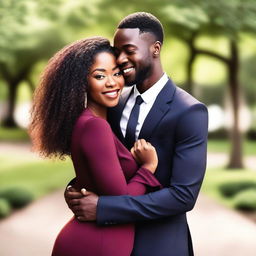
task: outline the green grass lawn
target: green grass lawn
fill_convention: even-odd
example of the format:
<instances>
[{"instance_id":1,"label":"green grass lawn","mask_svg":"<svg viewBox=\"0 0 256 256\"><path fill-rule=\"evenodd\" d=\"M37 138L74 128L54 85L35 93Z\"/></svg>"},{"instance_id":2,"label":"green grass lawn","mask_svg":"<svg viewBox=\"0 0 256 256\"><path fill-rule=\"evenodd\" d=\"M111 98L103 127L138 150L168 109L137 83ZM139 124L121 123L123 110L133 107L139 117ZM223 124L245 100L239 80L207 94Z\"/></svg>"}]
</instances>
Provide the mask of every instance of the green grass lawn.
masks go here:
<instances>
[{"instance_id":1,"label":"green grass lawn","mask_svg":"<svg viewBox=\"0 0 256 256\"><path fill-rule=\"evenodd\" d=\"M64 189L66 185L74 176L73 168L72 164L70 160L62 161L54 161L36 159L30 160L28 159L16 158L14 159L11 155L0 156L1 165L0 166L0 185L1 189L10 188L15 187L24 188L30 191L33 195L35 199L42 196L47 194L57 189Z\"/></svg>"},{"instance_id":2,"label":"green grass lawn","mask_svg":"<svg viewBox=\"0 0 256 256\"><path fill-rule=\"evenodd\" d=\"M17 128L11 128L13 129L7 128L5 128L0 126L0 142L24 142L29 140L29 137L26 130L21 129Z\"/></svg>"},{"instance_id":3,"label":"green grass lawn","mask_svg":"<svg viewBox=\"0 0 256 256\"><path fill-rule=\"evenodd\" d=\"M215 199L221 203L229 207L233 208L234 206L234 201L232 197L230 198L225 197L220 193L219 186L224 183L231 182L238 182L255 181L256 183L256 172L252 170L246 169L241 170L237 169L235 170L220 168L208 168L206 172L205 178L202 187L202 192Z\"/></svg>"},{"instance_id":4,"label":"green grass lawn","mask_svg":"<svg viewBox=\"0 0 256 256\"><path fill-rule=\"evenodd\" d=\"M208 140L208 151L214 153L229 153L230 151L230 144L228 140L216 140L210 139L212 140ZM244 152L245 156L254 155L256 155L256 141L254 141L244 140L243 147Z\"/></svg>"}]
</instances>

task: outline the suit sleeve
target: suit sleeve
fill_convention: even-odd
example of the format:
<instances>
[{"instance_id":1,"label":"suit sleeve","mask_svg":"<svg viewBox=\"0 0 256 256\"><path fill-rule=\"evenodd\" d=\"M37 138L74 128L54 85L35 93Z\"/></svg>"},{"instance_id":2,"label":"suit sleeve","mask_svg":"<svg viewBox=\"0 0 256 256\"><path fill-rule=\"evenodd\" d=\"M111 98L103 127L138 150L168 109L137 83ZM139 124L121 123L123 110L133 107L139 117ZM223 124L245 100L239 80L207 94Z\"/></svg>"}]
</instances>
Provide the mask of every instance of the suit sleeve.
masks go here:
<instances>
[{"instance_id":1,"label":"suit sleeve","mask_svg":"<svg viewBox=\"0 0 256 256\"><path fill-rule=\"evenodd\" d=\"M138 170L132 179L127 183L124 176L118 157L112 131L109 125L104 119L94 118L86 122L81 139L81 143L82 151L86 159L87 164L91 173L90 174L96 184L98 193L102 195L124 195L128 194L133 195L140 195L145 193L147 187L158 187L161 185L154 176L147 169L143 168L138 169Z\"/></svg>"},{"instance_id":2,"label":"suit sleeve","mask_svg":"<svg viewBox=\"0 0 256 256\"><path fill-rule=\"evenodd\" d=\"M202 104L196 104L187 109L181 116L177 123L176 132L176 140L175 149L173 157L172 173L169 187L160 190L152 193L135 197L130 196L100 197L97 208L97 220L98 224L103 225L109 222L109 220L120 223L134 222L148 220L152 220L184 213L191 210L194 206L202 183L206 167L207 140L208 130L208 115L207 108Z\"/></svg>"}]
</instances>

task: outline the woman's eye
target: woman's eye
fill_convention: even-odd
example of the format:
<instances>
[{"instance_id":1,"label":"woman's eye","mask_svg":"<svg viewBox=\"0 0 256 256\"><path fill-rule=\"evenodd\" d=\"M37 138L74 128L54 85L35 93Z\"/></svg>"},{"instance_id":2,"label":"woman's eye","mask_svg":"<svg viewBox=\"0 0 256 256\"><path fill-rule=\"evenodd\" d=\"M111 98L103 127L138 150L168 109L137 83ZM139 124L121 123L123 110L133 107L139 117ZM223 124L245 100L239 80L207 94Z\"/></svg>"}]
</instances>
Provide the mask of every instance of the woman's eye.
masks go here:
<instances>
[{"instance_id":1,"label":"woman's eye","mask_svg":"<svg viewBox=\"0 0 256 256\"><path fill-rule=\"evenodd\" d=\"M98 74L100 75L95 75L94 77L99 80L103 79L104 77L104 75L102 75Z\"/></svg>"},{"instance_id":2,"label":"woman's eye","mask_svg":"<svg viewBox=\"0 0 256 256\"><path fill-rule=\"evenodd\" d=\"M122 72L120 71L116 73L115 72L114 76L122 76Z\"/></svg>"}]
</instances>

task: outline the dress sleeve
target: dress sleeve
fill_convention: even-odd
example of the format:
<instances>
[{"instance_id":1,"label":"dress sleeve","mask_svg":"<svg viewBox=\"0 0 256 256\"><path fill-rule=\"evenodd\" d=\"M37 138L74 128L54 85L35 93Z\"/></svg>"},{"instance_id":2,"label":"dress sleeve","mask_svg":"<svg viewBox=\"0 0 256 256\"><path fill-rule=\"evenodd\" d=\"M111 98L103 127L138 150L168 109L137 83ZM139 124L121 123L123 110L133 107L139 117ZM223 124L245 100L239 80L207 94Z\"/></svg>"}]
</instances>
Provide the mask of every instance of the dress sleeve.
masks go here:
<instances>
[{"instance_id":1,"label":"dress sleeve","mask_svg":"<svg viewBox=\"0 0 256 256\"><path fill-rule=\"evenodd\" d=\"M122 170L118 157L112 131L109 125L105 120L98 118L92 118L86 122L83 131L81 138L81 148L86 160L90 174L95 182L97 188L97 192L102 195L140 195L145 193L147 188L148 187L157 189L161 187L160 184L150 171L145 168L139 168L134 177L127 183Z\"/></svg>"}]
</instances>

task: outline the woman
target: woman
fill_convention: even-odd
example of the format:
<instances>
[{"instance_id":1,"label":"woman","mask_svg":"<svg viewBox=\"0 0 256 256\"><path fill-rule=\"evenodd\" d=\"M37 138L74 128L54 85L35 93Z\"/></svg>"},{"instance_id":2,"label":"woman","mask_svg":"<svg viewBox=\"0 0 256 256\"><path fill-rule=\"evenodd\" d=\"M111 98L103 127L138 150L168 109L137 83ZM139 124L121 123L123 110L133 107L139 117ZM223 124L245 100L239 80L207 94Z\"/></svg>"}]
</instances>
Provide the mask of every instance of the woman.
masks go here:
<instances>
[{"instance_id":1,"label":"woman","mask_svg":"<svg viewBox=\"0 0 256 256\"><path fill-rule=\"evenodd\" d=\"M44 72L39 86L35 94L30 131L36 149L43 155L47 157L57 156L61 158L71 155L76 174L76 182L73 186L79 190L84 187L101 195L119 195L126 194L139 195L161 186L153 175L158 162L155 150L150 144L143 140L136 142L131 154L113 134L109 125L106 120L107 108L116 106L124 83L123 77L116 63L116 58L108 40L100 37L94 37L78 41L66 47L60 51L51 59ZM99 227L93 222L81 223L74 217L63 228L56 239L52 254L54 256L84 256L88 255L121 256L127 256L131 254L134 236L134 226L130 224L107 227ZM134 158L141 164L139 168Z\"/></svg>"}]
</instances>

